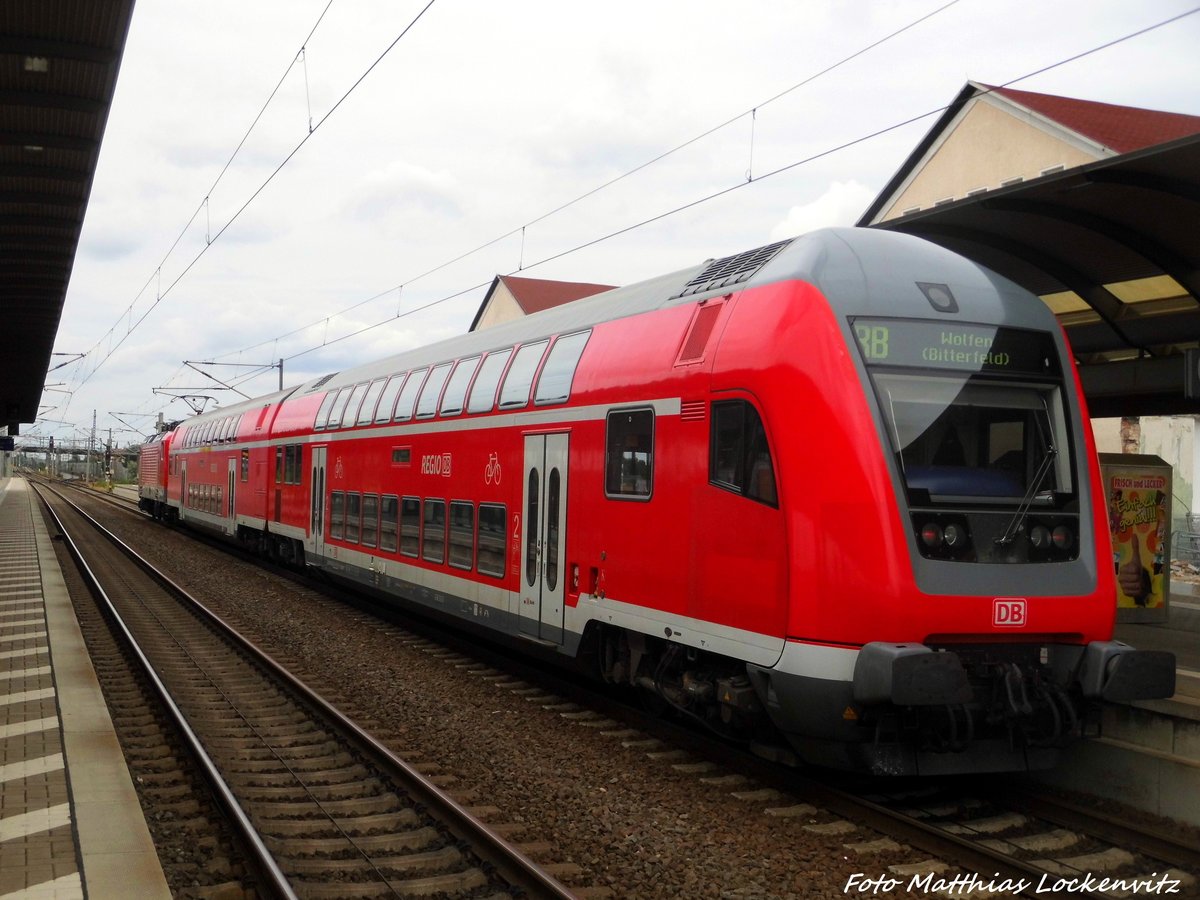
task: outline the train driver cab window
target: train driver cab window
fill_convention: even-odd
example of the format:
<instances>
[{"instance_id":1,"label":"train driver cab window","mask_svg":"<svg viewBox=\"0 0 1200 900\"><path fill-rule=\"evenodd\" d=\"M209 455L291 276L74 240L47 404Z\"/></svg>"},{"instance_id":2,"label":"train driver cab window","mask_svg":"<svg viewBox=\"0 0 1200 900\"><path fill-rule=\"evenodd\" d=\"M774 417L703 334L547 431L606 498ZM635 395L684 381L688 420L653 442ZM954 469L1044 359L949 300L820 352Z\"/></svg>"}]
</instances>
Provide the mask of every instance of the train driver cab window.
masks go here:
<instances>
[{"instance_id":1,"label":"train driver cab window","mask_svg":"<svg viewBox=\"0 0 1200 900\"><path fill-rule=\"evenodd\" d=\"M463 412L468 387L477 368L480 357L476 356L458 362L448 383L440 407L440 414L444 416L458 415Z\"/></svg>"},{"instance_id":2,"label":"train driver cab window","mask_svg":"<svg viewBox=\"0 0 1200 900\"><path fill-rule=\"evenodd\" d=\"M710 444L710 484L771 506L778 504L773 464L764 426L757 410L747 401L734 400L714 403L712 408Z\"/></svg>"},{"instance_id":3,"label":"train driver cab window","mask_svg":"<svg viewBox=\"0 0 1200 900\"><path fill-rule=\"evenodd\" d=\"M546 363L539 376L535 396L535 405L542 405L565 402L569 400L574 374L590 334L590 330L558 337L549 353Z\"/></svg>"},{"instance_id":4,"label":"train driver cab window","mask_svg":"<svg viewBox=\"0 0 1200 900\"><path fill-rule=\"evenodd\" d=\"M471 389L467 407L467 411L474 414L490 412L494 406L497 387L504 369L512 353L511 348L488 354Z\"/></svg>"},{"instance_id":5,"label":"train driver cab window","mask_svg":"<svg viewBox=\"0 0 1200 900\"><path fill-rule=\"evenodd\" d=\"M499 405L501 409L513 409L527 406L533 379L548 342L544 340L520 346L506 376L501 389Z\"/></svg>"},{"instance_id":6,"label":"train driver cab window","mask_svg":"<svg viewBox=\"0 0 1200 900\"><path fill-rule=\"evenodd\" d=\"M605 490L609 498L648 499L652 493L653 481L653 457L654 413L652 409L614 410L607 415L606 456L605 469Z\"/></svg>"},{"instance_id":7,"label":"train driver cab window","mask_svg":"<svg viewBox=\"0 0 1200 900\"><path fill-rule=\"evenodd\" d=\"M445 363L434 367L421 393L417 404L416 413L416 418L431 418L437 410L437 405L451 367L451 363Z\"/></svg>"},{"instance_id":8,"label":"train driver cab window","mask_svg":"<svg viewBox=\"0 0 1200 900\"><path fill-rule=\"evenodd\" d=\"M412 418L417 395L426 377L428 369L421 369L411 373L396 403L394 421L406 421Z\"/></svg>"}]
</instances>

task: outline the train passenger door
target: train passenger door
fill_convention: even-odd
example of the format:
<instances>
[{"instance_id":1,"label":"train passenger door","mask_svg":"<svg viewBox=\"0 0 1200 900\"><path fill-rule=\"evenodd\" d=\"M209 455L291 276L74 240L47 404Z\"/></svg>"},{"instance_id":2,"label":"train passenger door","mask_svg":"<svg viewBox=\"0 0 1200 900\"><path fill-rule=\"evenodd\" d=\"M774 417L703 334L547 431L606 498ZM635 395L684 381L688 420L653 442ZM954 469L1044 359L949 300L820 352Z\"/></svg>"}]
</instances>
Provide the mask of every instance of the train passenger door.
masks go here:
<instances>
[{"instance_id":1,"label":"train passenger door","mask_svg":"<svg viewBox=\"0 0 1200 900\"><path fill-rule=\"evenodd\" d=\"M235 516L235 487L237 483L239 461L237 457L228 459L228 482L226 516L230 521L228 528L230 534L236 534L237 530Z\"/></svg>"},{"instance_id":2,"label":"train passenger door","mask_svg":"<svg viewBox=\"0 0 1200 900\"><path fill-rule=\"evenodd\" d=\"M326 465L327 447L313 447L311 468L309 541L305 551L317 556L324 556L324 525Z\"/></svg>"},{"instance_id":3,"label":"train passenger door","mask_svg":"<svg viewBox=\"0 0 1200 900\"><path fill-rule=\"evenodd\" d=\"M179 517L181 520L186 519L189 505L187 465L187 459L182 459L180 467L180 500Z\"/></svg>"},{"instance_id":4,"label":"train passenger door","mask_svg":"<svg viewBox=\"0 0 1200 900\"><path fill-rule=\"evenodd\" d=\"M524 460L522 558L519 633L562 644L564 619L567 474L569 434L525 435Z\"/></svg>"}]
</instances>

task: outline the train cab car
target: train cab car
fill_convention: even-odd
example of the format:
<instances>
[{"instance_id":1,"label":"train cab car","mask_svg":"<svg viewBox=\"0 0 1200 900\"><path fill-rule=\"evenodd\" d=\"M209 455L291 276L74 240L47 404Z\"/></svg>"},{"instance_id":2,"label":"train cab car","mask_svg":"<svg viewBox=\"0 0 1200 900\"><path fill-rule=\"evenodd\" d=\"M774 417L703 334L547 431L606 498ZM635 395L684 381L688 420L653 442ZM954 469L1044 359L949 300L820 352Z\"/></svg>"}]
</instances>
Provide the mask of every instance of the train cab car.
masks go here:
<instances>
[{"instance_id":1,"label":"train cab car","mask_svg":"<svg viewBox=\"0 0 1200 900\"><path fill-rule=\"evenodd\" d=\"M725 734L808 762L892 774L1017 770L1050 766L1059 747L1079 736L1097 700L1168 696L1173 690L1173 658L1112 642L1116 592L1095 454L1083 399L1061 328L1039 299L967 260L913 237L859 229L826 230L707 263L309 382L287 392L198 418L184 426L173 445L188 466L186 514L227 533L254 531L269 549L384 597L468 624L539 655L568 660ZM264 461L265 493L240 487L236 475ZM241 415L227 448L221 419ZM242 504L251 493L259 513L243 518Z\"/></svg>"}]
</instances>

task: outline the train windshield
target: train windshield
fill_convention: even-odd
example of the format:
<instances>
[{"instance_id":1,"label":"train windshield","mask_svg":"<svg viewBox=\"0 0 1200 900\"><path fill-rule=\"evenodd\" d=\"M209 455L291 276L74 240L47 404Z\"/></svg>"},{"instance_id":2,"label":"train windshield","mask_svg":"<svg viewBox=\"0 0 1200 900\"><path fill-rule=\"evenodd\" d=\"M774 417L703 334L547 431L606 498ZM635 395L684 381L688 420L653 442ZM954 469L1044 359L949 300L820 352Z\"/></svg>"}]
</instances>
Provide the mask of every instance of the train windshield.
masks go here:
<instances>
[{"instance_id":1,"label":"train windshield","mask_svg":"<svg viewBox=\"0 0 1200 900\"><path fill-rule=\"evenodd\" d=\"M1019 504L1028 494L1033 505L1060 505L1075 492L1068 433L1057 360L1048 335L993 327L904 321L858 320L855 327L911 504L967 503Z\"/></svg>"},{"instance_id":2,"label":"train windshield","mask_svg":"<svg viewBox=\"0 0 1200 900\"><path fill-rule=\"evenodd\" d=\"M1034 485L1036 501L1052 501L1055 494L1073 493L1067 431L1058 387L1050 385L994 383L973 376L953 377L877 372L873 378L911 500L920 492L931 501L965 499L1019 501ZM1047 471L1035 480L1040 468Z\"/></svg>"}]
</instances>

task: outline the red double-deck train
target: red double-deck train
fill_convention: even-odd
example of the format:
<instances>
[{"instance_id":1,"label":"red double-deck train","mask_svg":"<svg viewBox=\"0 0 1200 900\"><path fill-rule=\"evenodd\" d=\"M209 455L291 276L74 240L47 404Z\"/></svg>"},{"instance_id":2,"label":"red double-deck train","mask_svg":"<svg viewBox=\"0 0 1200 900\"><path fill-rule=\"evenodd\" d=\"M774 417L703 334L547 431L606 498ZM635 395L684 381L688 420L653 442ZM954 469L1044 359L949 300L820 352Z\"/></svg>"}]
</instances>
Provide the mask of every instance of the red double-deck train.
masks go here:
<instances>
[{"instance_id":1,"label":"red double-deck train","mask_svg":"<svg viewBox=\"0 0 1200 900\"><path fill-rule=\"evenodd\" d=\"M918 239L886 232L846 229L819 232L615 290L193 418L143 447L142 506L152 514L226 536L404 603L460 620L541 654L574 660L608 681L636 686L683 713L736 737L790 748L806 762L898 774L1009 770L1049 766L1060 746L1078 735L1094 701L1165 696L1173 692L1174 658L1112 642L1116 584L1094 449L1081 392L1060 327L1039 299L969 261Z\"/></svg>"}]
</instances>

